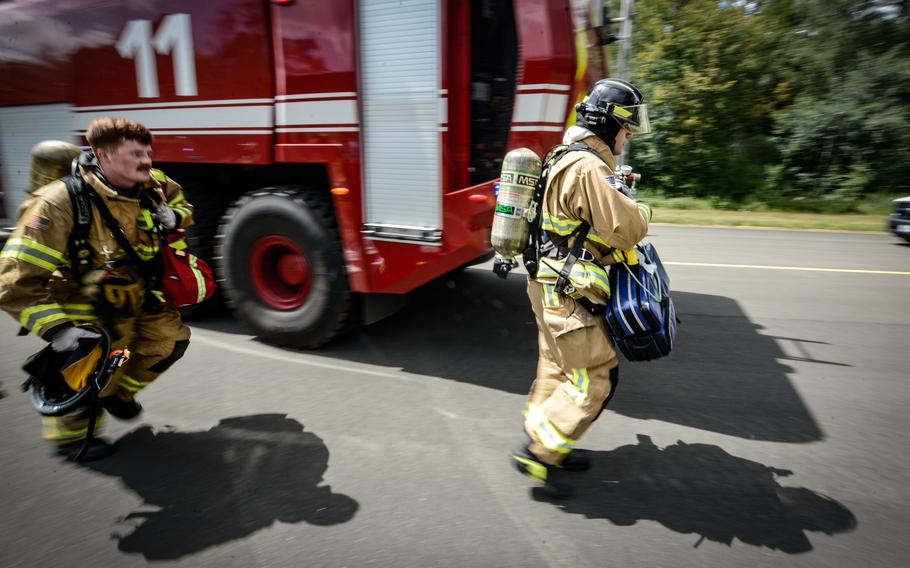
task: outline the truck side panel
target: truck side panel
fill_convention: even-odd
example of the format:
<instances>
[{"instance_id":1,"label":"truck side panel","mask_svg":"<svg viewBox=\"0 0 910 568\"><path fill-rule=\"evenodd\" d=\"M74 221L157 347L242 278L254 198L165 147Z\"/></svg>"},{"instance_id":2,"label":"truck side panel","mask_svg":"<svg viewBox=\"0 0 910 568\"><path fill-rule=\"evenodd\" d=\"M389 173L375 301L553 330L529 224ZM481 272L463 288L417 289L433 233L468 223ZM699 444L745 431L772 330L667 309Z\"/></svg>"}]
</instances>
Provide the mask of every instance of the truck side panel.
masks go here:
<instances>
[{"instance_id":1,"label":"truck side panel","mask_svg":"<svg viewBox=\"0 0 910 568\"><path fill-rule=\"evenodd\" d=\"M80 135L93 119L103 116L121 116L142 122L154 133L156 160L164 162L264 163L272 162L273 131L273 79L267 4L240 0L219 0L205 3L168 0L157 2L126 2L115 5L98 2L34 2L23 6L3 31L24 26L28 33L17 33L11 42L19 63L5 56L0 72L16 73L14 86L0 92L0 106L68 101L75 106L71 131Z\"/></svg>"}]
</instances>

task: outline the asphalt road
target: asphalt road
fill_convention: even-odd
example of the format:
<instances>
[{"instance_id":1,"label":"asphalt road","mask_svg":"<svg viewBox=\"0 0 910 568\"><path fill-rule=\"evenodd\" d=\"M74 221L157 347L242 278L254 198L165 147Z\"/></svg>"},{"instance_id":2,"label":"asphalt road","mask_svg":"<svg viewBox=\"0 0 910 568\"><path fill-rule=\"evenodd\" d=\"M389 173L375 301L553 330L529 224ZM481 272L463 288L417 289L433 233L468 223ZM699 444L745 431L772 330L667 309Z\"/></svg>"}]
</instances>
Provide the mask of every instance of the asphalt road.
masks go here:
<instances>
[{"instance_id":1,"label":"asphalt road","mask_svg":"<svg viewBox=\"0 0 910 568\"><path fill-rule=\"evenodd\" d=\"M128 567L145 565L207 567L501 567L641 567L837 566L890 567L906 565L910 519L910 417L910 247L889 236L655 226L650 236L667 264L682 322L678 347L667 360L622 365L620 389L609 409L581 441L594 452L594 469L577 475L578 495L560 504L536 499L530 482L511 469L507 455L521 438L520 412L535 369L536 333L520 274L501 282L481 265L415 291L404 311L313 354L262 345L227 315L192 322L194 339L185 358L139 397L147 409L137 423L108 423L107 437L119 440L119 454L82 467L53 459L39 437L39 422L19 389L21 361L40 346L36 338L15 338L16 324L9 318L0 319L0 567Z\"/></svg>"}]
</instances>

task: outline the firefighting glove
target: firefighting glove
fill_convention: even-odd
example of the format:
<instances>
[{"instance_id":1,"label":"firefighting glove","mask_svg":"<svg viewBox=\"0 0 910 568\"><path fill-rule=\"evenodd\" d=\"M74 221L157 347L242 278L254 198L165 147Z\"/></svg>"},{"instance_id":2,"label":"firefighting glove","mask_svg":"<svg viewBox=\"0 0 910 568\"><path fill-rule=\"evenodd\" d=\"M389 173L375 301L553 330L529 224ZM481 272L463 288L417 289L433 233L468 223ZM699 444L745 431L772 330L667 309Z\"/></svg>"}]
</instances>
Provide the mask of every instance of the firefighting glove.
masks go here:
<instances>
[{"instance_id":1,"label":"firefighting glove","mask_svg":"<svg viewBox=\"0 0 910 568\"><path fill-rule=\"evenodd\" d=\"M76 348L80 339L95 339L99 337L99 334L76 327L69 327L54 335L51 344L51 350L58 352L72 351Z\"/></svg>"},{"instance_id":2,"label":"firefighting glove","mask_svg":"<svg viewBox=\"0 0 910 568\"><path fill-rule=\"evenodd\" d=\"M164 230L171 231L175 229L177 225L177 220L175 212L166 204L162 204L153 214L156 221Z\"/></svg>"}]
</instances>

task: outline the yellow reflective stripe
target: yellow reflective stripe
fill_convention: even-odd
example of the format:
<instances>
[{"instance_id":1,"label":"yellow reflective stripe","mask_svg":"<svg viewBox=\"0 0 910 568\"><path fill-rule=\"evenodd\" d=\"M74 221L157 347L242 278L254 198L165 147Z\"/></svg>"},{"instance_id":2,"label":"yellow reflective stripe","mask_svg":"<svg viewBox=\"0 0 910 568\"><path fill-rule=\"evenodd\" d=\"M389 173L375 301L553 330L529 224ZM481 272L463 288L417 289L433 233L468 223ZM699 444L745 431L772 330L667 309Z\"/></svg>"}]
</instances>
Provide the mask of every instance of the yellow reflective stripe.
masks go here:
<instances>
[{"instance_id":1,"label":"yellow reflective stripe","mask_svg":"<svg viewBox=\"0 0 910 568\"><path fill-rule=\"evenodd\" d=\"M544 214L542 220L542 229L564 236L570 235L583 221L577 220L560 219L548 214ZM590 228L586 239L604 246L608 246L605 241L594 228Z\"/></svg>"},{"instance_id":2,"label":"yellow reflective stripe","mask_svg":"<svg viewBox=\"0 0 910 568\"><path fill-rule=\"evenodd\" d=\"M159 248L157 245L147 245L142 243L138 243L133 246L134 250L137 254L142 260L151 260L158 254Z\"/></svg>"},{"instance_id":3,"label":"yellow reflective stripe","mask_svg":"<svg viewBox=\"0 0 910 568\"><path fill-rule=\"evenodd\" d=\"M185 197L183 193L179 193L173 198L169 201L167 203L172 209L176 205L185 201Z\"/></svg>"},{"instance_id":4,"label":"yellow reflective stripe","mask_svg":"<svg viewBox=\"0 0 910 568\"><path fill-rule=\"evenodd\" d=\"M188 246L185 239L179 239L167 245L176 250L185 250Z\"/></svg>"},{"instance_id":5,"label":"yellow reflective stripe","mask_svg":"<svg viewBox=\"0 0 910 568\"><path fill-rule=\"evenodd\" d=\"M149 245L142 243L138 243L134 245L134 250L139 251L146 251L157 252L160 248L156 245Z\"/></svg>"},{"instance_id":6,"label":"yellow reflective stripe","mask_svg":"<svg viewBox=\"0 0 910 568\"><path fill-rule=\"evenodd\" d=\"M520 463L523 464L528 475L539 481L546 481L547 477L547 470L545 465L539 462L526 458L515 455L513 458Z\"/></svg>"},{"instance_id":7,"label":"yellow reflective stripe","mask_svg":"<svg viewBox=\"0 0 910 568\"><path fill-rule=\"evenodd\" d=\"M142 230L151 230L154 226L154 222L151 213L148 209L139 209L139 213L137 217L137 227Z\"/></svg>"},{"instance_id":8,"label":"yellow reflective stripe","mask_svg":"<svg viewBox=\"0 0 910 568\"><path fill-rule=\"evenodd\" d=\"M53 417L42 417L42 437L47 440L54 440L62 442L73 441L85 438L88 429L87 426L83 428L72 430L66 428L59 424L57 419Z\"/></svg>"},{"instance_id":9,"label":"yellow reflective stripe","mask_svg":"<svg viewBox=\"0 0 910 568\"><path fill-rule=\"evenodd\" d=\"M568 278L575 288L586 288L590 286L598 288L609 294L610 290L609 282L606 270L594 264L583 261L577 261L572 267ZM543 258L536 274L538 278L559 278L559 273L565 262Z\"/></svg>"},{"instance_id":10,"label":"yellow reflective stripe","mask_svg":"<svg viewBox=\"0 0 910 568\"><path fill-rule=\"evenodd\" d=\"M653 214L651 207L646 204L641 202L637 202L636 205L640 211L643 216L650 222L652 218Z\"/></svg>"},{"instance_id":11,"label":"yellow reflective stripe","mask_svg":"<svg viewBox=\"0 0 910 568\"><path fill-rule=\"evenodd\" d=\"M559 453L569 453L576 442L563 434L558 429L546 416L540 406L536 406L531 408L528 414L527 419L528 426L537 434L540 441L547 450Z\"/></svg>"},{"instance_id":12,"label":"yellow reflective stripe","mask_svg":"<svg viewBox=\"0 0 910 568\"><path fill-rule=\"evenodd\" d=\"M571 233L581 224L580 220L561 219L545 213L542 218L542 228L547 231L554 232L560 235L567 235Z\"/></svg>"},{"instance_id":13,"label":"yellow reflective stripe","mask_svg":"<svg viewBox=\"0 0 910 568\"><path fill-rule=\"evenodd\" d=\"M571 383L566 382L562 384L563 389L575 403L580 406L586 402L587 398L589 379L587 371L584 367L580 369L572 369L572 378Z\"/></svg>"},{"instance_id":14,"label":"yellow reflective stripe","mask_svg":"<svg viewBox=\"0 0 910 568\"><path fill-rule=\"evenodd\" d=\"M63 304L62 307L68 317L73 320L86 321L96 319L93 306L89 304Z\"/></svg>"},{"instance_id":15,"label":"yellow reflective stripe","mask_svg":"<svg viewBox=\"0 0 910 568\"><path fill-rule=\"evenodd\" d=\"M599 234L594 228L590 229L586 239L601 245L605 247L609 247L606 242Z\"/></svg>"},{"instance_id":16,"label":"yellow reflective stripe","mask_svg":"<svg viewBox=\"0 0 910 568\"><path fill-rule=\"evenodd\" d=\"M555 291L555 286L551 284L543 284L544 296L544 300L545 306L550 307L559 307L561 304L561 302L557 295Z\"/></svg>"},{"instance_id":17,"label":"yellow reflective stripe","mask_svg":"<svg viewBox=\"0 0 910 568\"><path fill-rule=\"evenodd\" d=\"M0 254L0 258L11 258L21 260L50 272L56 271L57 266L45 260L23 251L17 250L13 247L6 247Z\"/></svg>"},{"instance_id":18,"label":"yellow reflective stripe","mask_svg":"<svg viewBox=\"0 0 910 568\"><path fill-rule=\"evenodd\" d=\"M589 376L586 368L580 368L574 369L572 369L573 376L572 380L577 390L584 394L588 394Z\"/></svg>"},{"instance_id":19,"label":"yellow reflective stripe","mask_svg":"<svg viewBox=\"0 0 910 568\"><path fill-rule=\"evenodd\" d=\"M37 320L34 327L32 331L37 335L40 335L43 327L47 324L56 321L69 319L65 313L60 313L58 314L50 315L46 317Z\"/></svg>"},{"instance_id":20,"label":"yellow reflective stripe","mask_svg":"<svg viewBox=\"0 0 910 568\"><path fill-rule=\"evenodd\" d=\"M29 307L23 310L20 315L20 324L25 328L40 336L41 328L48 323L59 320L68 319L59 304L53 303L51 304L43 304Z\"/></svg>"},{"instance_id":21,"label":"yellow reflective stripe","mask_svg":"<svg viewBox=\"0 0 910 568\"><path fill-rule=\"evenodd\" d=\"M8 241L6 245L0 253L0 258L12 258L24 261L43 269L52 272L56 270L58 266L67 264L64 254L57 251L47 246L25 238L13 238Z\"/></svg>"},{"instance_id":22,"label":"yellow reflective stripe","mask_svg":"<svg viewBox=\"0 0 910 568\"><path fill-rule=\"evenodd\" d=\"M185 219L191 215L191 211L189 208L179 207L175 207L171 209L176 213L180 215L182 219Z\"/></svg>"},{"instance_id":23,"label":"yellow reflective stripe","mask_svg":"<svg viewBox=\"0 0 910 568\"><path fill-rule=\"evenodd\" d=\"M206 289L204 276L197 266L197 258L193 255L189 255L190 264L189 265L197 282L197 298L196 303L202 302L205 297Z\"/></svg>"},{"instance_id":24,"label":"yellow reflective stripe","mask_svg":"<svg viewBox=\"0 0 910 568\"><path fill-rule=\"evenodd\" d=\"M20 245L27 248L35 250L60 262L63 262L65 254L43 244L24 237L19 237L17 238L12 238L7 241L7 245Z\"/></svg>"},{"instance_id":25,"label":"yellow reflective stripe","mask_svg":"<svg viewBox=\"0 0 910 568\"><path fill-rule=\"evenodd\" d=\"M136 393L140 391L151 383L151 381L141 382L143 381L138 381L128 376L123 376L121 377L119 385L122 388L130 392Z\"/></svg>"},{"instance_id":26,"label":"yellow reflective stripe","mask_svg":"<svg viewBox=\"0 0 910 568\"><path fill-rule=\"evenodd\" d=\"M613 105L613 113L623 118L627 118L632 116L632 111L618 105Z\"/></svg>"},{"instance_id":27,"label":"yellow reflective stripe","mask_svg":"<svg viewBox=\"0 0 910 568\"><path fill-rule=\"evenodd\" d=\"M53 417L42 417L42 435L43 439L61 442L70 442L86 438L88 427L88 419L85 419L85 427L74 429L70 429L62 425L58 419ZM96 422L96 432L102 425L104 421L104 413L97 415Z\"/></svg>"},{"instance_id":28,"label":"yellow reflective stripe","mask_svg":"<svg viewBox=\"0 0 910 568\"><path fill-rule=\"evenodd\" d=\"M162 183L166 182L166 176L163 171L153 168L150 171L150 175L156 180Z\"/></svg>"}]
</instances>

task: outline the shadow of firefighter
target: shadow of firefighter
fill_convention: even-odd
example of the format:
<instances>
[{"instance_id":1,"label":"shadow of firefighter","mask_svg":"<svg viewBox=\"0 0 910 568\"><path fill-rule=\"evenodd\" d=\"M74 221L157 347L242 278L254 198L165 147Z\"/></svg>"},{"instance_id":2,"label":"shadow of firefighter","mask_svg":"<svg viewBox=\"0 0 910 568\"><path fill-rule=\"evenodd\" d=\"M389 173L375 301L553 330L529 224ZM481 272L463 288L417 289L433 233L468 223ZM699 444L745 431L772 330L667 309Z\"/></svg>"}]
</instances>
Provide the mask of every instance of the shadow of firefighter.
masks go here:
<instances>
[{"instance_id":1,"label":"shadow of firefighter","mask_svg":"<svg viewBox=\"0 0 910 568\"><path fill-rule=\"evenodd\" d=\"M778 479L790 475L791 471L778 469L731 455L717 446L682 442L660 449L648 436L638 435L638 445L622 446L610 451L592 452L592 469L579 477L575 497L558 504L566 512L609 521L619 526L627 526L643 520L655 521L675 532L700 535L694 546L700 545L704 539L729 545L736 539L748 544L792 554L810 551L812 546L805 532L820 532L831 535L856 529L856 518L846 507L829 497L806 488L779 485Z\"/></svg>"},{"instance_id":2,"label":"shadow of firefighter","mask_svg":"<svg viewBox=\"0 0 910 568\"><path fill-rule=\"evenodd\" d=\"M329 451L321 439L313 433L305 432L302 424L281 414L265 414L224 419L206 432L153 431L148 425L132 431L119 441L122 450L110 459L86 464L92 470L121 479L124 485L139 495L147 506L123 516L119 522L130 527L125 534L114 535L122 552L142 554L148 560L176 559L221 544L248 536L275 523L308 523L321 526L338 524L351 520L359 507L353 498L333 492L329 486L320 485L328 465Z\"/></svg>"}]
</instances>

